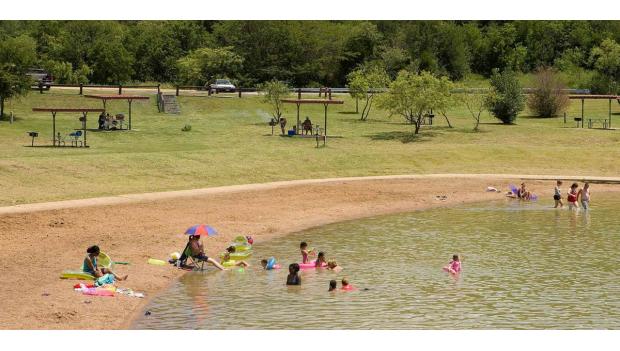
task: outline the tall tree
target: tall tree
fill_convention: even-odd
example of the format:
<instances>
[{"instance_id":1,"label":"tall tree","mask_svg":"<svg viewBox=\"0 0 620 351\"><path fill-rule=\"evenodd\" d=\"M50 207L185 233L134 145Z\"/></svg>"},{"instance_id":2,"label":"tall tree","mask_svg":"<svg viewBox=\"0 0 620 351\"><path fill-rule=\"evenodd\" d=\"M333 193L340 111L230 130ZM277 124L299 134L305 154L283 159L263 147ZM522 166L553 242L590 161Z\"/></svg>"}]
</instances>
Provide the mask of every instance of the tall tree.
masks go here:
<instances>
[{"instance_id":1,"label":"tall tree","mask_svg":"<svg viewBox=\"0 0 620 351\"><path fill-rule=\"evenodd\" d=\"M26 35L20 35L20 36L6 39L0 42L0 117L4 115L4 109L5 101L13 97L26 94L29 90L33 82L30 77L26 75L28 68L36 61L36 55L35 51L36 43L32 38Z\"/></svg>"},{"instance_id":2,"label":"tall tree","mask_svg":"<svg viewBox=\"0 0 620 351\"><path fill-rule=\"evenodd\" d=\"M231 47L224 47L222 48L201 48L191 52L190 54L178 60L177 64L179 71L179 78L186 83L203 85L217 78L231 78L235 77L237 71L242 67L243 59L233 51Z\"/></svg>"},{"instance_id":3,"label":"tall tree","mask_svg":"<svg viewBox=\"0 0 620 351\"><path fill-rule=\"evenodd\" d=\"M619 85L620 79L620 45L615 40L609 39L605 39L600 45L592 49L591 54L591 60L595 69L597 70L599 81L601 85L600 89L606 92L614 94L620 91Z\"/></svg>"},{"instance_id":4,"label":"tall tree","mask_svg":"<svg viewBox=\"0 0 620 351\"><path fill-rule=\"evenodd\" d=\"M438 78L428 72L424 71L419 74L406 71L401 71L395 80L390 84L388 92L378 97L378 106L383 109L387 110L391 115L399 115L405 118L405 120L414 125L414 134L418 134L425 114L431 109L441 107L450 95L450 87L451 85L446 77Z\"/></svg>"},{"instance_id":5,"label":"tall tree","mask_svg":"<svg viewBox=\"0 0 620 351\"><path fill-rule=\"evenodd\" d=\"M348 86L352 97L366 101L359 120L365 121L368 117L372 106L374 96L379 93L388 86L390 80L388 75L384 68L376 64L363 64L348 75Z\"/></svg>"},{"instance_id":6,"label":"tall tree","mask_svg":"<svg viewBox=\"0 0 620 351\"><path fill-rule=\"evenodd\" d=\"M518 113L524 109L525 105L525 99L519 81L513 72L509 70L501 72L497 69L494 69L490 80L491 86L491 90L486 99L486 107L495 117L499 119L505 124L512 124L516 120Z\"/></svg>"}]
</instances>

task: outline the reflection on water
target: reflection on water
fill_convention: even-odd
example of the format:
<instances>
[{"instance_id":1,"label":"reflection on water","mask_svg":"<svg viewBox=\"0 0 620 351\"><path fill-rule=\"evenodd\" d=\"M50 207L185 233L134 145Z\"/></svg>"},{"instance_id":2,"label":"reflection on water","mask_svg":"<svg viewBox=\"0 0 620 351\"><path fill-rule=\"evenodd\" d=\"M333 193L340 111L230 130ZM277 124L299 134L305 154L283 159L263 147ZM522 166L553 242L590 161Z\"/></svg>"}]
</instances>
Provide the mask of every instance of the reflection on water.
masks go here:
<instances>
[{"instance_id":1,"label":"reflection on water","mask_svg":"<svg viewBox=\"0 0 620 351\"><path fill-rule=\"evenodd\" d=\"M236 271L219 272L210 266L210 271L188 273L147 307L152 314L137 321L134 327L141 329L462 329L470 328L567 329L620 328L620 287L616 272L619 266L618 253L620 246L620 197L600 197L591 211L572 212L566 209L553 209L550 202L524 203L513 200L371 218L334 224L298 233L270 242L256 244L250 262L254 266L242 272ZM284 286L288 264L299 260L299 242L306 240L312 247L326 252L328 259L335 258L345 268L340 274L322 270L302 271L302 287ZM454 253L461 254L464 272L455 280L441 270ZM327 293L328 281L345 277L361 290L351 292ZM260 258L274 255L285 269L277 271L260 270Z\"/></svg>"}]
</instances>

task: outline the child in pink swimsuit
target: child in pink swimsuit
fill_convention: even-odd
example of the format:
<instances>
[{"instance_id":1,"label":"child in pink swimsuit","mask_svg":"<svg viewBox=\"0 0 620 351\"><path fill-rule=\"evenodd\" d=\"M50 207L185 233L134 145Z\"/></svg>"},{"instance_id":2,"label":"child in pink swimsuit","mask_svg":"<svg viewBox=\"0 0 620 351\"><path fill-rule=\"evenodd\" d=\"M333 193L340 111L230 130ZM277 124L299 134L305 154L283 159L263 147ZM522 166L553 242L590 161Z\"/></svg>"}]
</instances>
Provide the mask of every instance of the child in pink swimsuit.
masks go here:
<instances>
[{"instance_id":1,"label":"child in pink swimsuit","mask_svg":"<svg viewBox=\"0 0 620 351\"><path fill-rule=\"evenodd\" d=\"M461 269L461 263L458 255L454 254L453 257L452 261L450 261L448 265L443 268L443 270L452 274L456 274L460 273Z\"/></svg>"},{"instance_id":2,"label":"child in pink swimsuit","mask_svg":"<svg viewBox=\"0 0 620 351\"><path fill-rule=\"evenodd\" d=\"M309 262L308 257L313 254L313 250L308 250L308 244L305 242L301 242L300 245L300 250L302 257L302 263L304 263L304 264Z\"/></svg>"}]
</instances>

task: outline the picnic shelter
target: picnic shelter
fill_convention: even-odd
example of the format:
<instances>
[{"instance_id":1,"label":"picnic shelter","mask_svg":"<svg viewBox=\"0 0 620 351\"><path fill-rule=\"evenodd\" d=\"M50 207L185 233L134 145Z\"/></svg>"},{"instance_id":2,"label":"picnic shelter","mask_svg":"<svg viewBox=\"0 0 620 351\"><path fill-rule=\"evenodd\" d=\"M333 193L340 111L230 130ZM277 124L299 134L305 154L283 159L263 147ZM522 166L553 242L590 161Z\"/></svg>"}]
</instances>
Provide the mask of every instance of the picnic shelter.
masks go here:
<instances>
[{"instance_id":1,"label":"picnic shelter","mask_svg":"<svg viewBox=\"0 0 620 351\"><path fill-rule=\"evenodd\" d=\"M86 98L90 98L102 100L103 106L104 114L106 110L106 105L108 100L126 100L128 103L128 129L130 130L132 129L131 124L131 116L132 118L131 108L133 100L147 100L150 98L147 96L120 94L113 95L109 94L107 95L105 94L98 94L94 95L85 95Z\"/></svg>"},{"instance_id":2,"label":"picnic shelter","mask_svg":"<svg viewBox=\"0 0 620 351\"><path fill-rule=\"evenodd\" d=\"M86 141L86 131L87 133L86 124L87 114L90 112L104 112L104 109L88 108L51 108L42 107L38 108L33 108L32 111L35 112L51 112L52 117L53 137L53 146L60 146L60 141L56 135L56 114L60 112L80 113L83 115L79 118L82 124L83 142L83 147L88 147Z\"/></svg>"}]
</instances>

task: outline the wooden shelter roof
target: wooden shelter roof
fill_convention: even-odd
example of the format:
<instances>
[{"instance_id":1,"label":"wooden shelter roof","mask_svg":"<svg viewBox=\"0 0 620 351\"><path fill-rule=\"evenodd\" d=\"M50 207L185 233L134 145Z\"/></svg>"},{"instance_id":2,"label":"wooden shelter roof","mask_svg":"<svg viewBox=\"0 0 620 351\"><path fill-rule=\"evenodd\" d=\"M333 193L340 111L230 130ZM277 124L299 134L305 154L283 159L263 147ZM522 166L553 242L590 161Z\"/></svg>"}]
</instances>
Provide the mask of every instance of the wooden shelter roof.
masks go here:
<instances>
[{"instance_id":1,"label":"wooden shelter roof","mask_svg":"<svg viewBox=\"0 0 620 351\"><path fill-rule=\"evenodd\" d=\"M612 95L588 95L580 94L578 95L569 95L569 99L620 99L620 96Z\"/></svg>"},{"instance_id":2,"label":"wooden shelter roof","mask_svg":"<svg viewBox=\"0 0 620 351\"><path fill-rule=\"evenodd\" d=\"M41 108L33 108L32 111L35 112L104 112L105 110L101 108L50 108L45 107Z\"/></svg>"},{"instance_id":3,"label":"wooden shelter roof","mask_svg":"<svg viewBox=\"0 0 620 351\"><path fill-rule=\"evenodd\" d=\"M147 96L136 95L118 94L97 94L95 95L84 95L84 97L88 98L92 98L104 100L147 100L151 98Z\"/></svg>"},{"instance_id":4,"label":"wooden shelter roof","mask_svg":"<svg viewBox=\"0 0 620 351\"><path fill-rule=\"evenodd\" d=\"M345 102L342 100L338 100L318 99L281 99L281 101L285 103L306 104L342 104Z\"/></svg>"}]
</instances>

